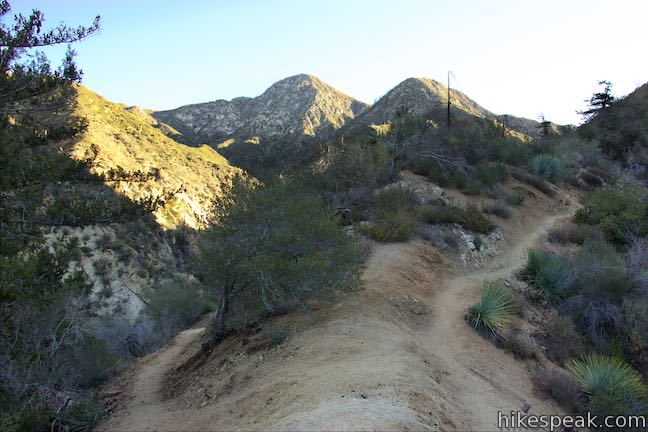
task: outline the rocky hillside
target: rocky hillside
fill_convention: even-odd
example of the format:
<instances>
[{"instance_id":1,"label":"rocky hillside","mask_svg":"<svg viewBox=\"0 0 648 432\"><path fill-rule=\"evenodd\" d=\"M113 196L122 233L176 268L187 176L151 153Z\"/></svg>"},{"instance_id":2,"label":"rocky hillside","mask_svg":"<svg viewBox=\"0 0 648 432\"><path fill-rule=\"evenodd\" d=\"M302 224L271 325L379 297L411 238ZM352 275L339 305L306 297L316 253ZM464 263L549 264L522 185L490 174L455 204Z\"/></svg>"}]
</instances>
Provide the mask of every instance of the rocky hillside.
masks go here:
<instances>
[{"instance_id":1,"label":"rocky hillside","mask_svg":"<svg viewBox=\"0 0 648 432\"><path fill-rule=\"evenodd\" d=\"M74 115L87 119L88 127L79 140L71 145L70 153L76 160L90 160L93 173L101 175L113 170L128 173L142 172L147 174L152 172L157 174L140 181L133 182L117 181L107 183L112 189L134 201L147 203L152 209L158 224L167 227L174 227L183 223L194 228L200 226L208 216L210 203L213 197L221 193L223 188L240 170L231 166L226 159L208 146L190 147L175 141L169 137L178 134L171 127L160 124L144 110L134 107L126 108L122 105L111 102L86 88L78 87Z\"/></svg>"},{"instance_id":2,"label":"rocky hillside","mask_svg":"<svg viewBox=\"0 0 648 432\"><path fill-rule=\"evenodd\" d=\"M588 139L596 139L605 153L617 160L622 161L627 168L632 171L637 179L648 185L648 83L645 83L625 97L615 101L608 107L600 110L590 117L586 123L579 127L579 134Z\"/></svg>"},{"instance_id":3,"label":"rocky hillside","mask_svg":"<svg viewBox=\"0 0 648 432\"><path fill-rule=\"evenodd\" d=\"M420 116L429 116L437 123L441 125L445 123L448 97L448 90L442 83L426 78L409 78L399 84L391 90L377 102L355 119L347 124L341 132L345 134L351 134L362 131L368 126L374 124L383 124L392 120L397 112L402 109L407 109L409 113ZM506 115L497 115L487 110L460 91L451 88L450 92L452 113L455 118L483 118L497 121L506 125L511 129L519 133L532 137L539 135L539 123L533 120ZM552 127L557 131L556 125Z\"/></svg>"},{"instance_id":4,"label":"rocky hillside","mask_svg":"<svg viewBox=\"0 0 648 432\"><path fill-rule=\"evenodd\" d=\"M354 118L366 109L367 105L337 90L311 75L301 74L284 79L274 84L261 95L255 98L239 97L230 101L222 100L198 104L187 105L173 110L156 112L152 114L154 118L169 125L181 133L185 141L194 145L203 143L218 144L230 139L247 140L255 138L274 140L289 137L299 140L317 135L323 135L342 126L349 120Z\"/></svg>"},{"instance_id":5,"label":"rocky hillside","mask_svg":"<svg viewBox=\"0 0 648 432\"><path fill-rule=\"evenodd\" d=\"M86 120L87 126L79 135L51 144L67 157L88 167L93 177L48 186L43 192L45 207L37 212L50 217L53 226L45 230L45 239L52 249L68 244L73 257L69 268L82 269L92 287L90 297L93 312L103 319L122 323L123 340L134 330L131 325L141 318L146 326L150 319L140 314L148 310L141 296L165 284L182 284L195 280L185 267L184 255L194 228L202 228L209 218L213 199L228 189L234 176L243 173L209 146L192 147L176 142L163 132L174 135L173 130L152 118L146 110L112 102L84 87L75 88L69 108L62 115ZM143 333L136 337L140 344L150 343L151 334ZM92 211L78 205L79 200L83 201Z\"/></svg>"}]
</instances>

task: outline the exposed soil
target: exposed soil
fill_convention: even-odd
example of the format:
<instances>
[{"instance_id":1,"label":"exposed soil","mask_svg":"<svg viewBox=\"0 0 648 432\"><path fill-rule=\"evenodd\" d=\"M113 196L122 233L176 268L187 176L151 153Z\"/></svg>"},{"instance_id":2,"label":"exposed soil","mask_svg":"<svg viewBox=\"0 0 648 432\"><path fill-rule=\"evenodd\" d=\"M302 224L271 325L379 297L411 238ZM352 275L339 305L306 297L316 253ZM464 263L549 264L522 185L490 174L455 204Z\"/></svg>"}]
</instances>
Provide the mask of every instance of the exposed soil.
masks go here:
<instances>
[{"instance_id":1,"label":"exposed soil","mask_svg":"<svg viewBox=\"0 0 648 432\"><path fill-rule=\"evenodd\" d=\"M271 344L267 327L224 341L206 357L199 358L201 326L181 333L169 345L134 364L104 391L112 397L110 408L113 412L97 430L365 430L497 430L498 410L507 413L530 404L532 414L561 414L560 408L535 396L530 379L531 363L520 362L478 335L464 320L464 312L478 298L483 280L509 276L523 265L526 250L556 222L574 210L570 202L532 196L502 228L507 245L503 253L480 270L462 270L421 239L406 243L374 245L364 273L365 289L343 297L337 304L317 307L310 315L297 312L272 320L272 328L294 329L292 335L280 345Z\"/></svg>"}]
</instances>

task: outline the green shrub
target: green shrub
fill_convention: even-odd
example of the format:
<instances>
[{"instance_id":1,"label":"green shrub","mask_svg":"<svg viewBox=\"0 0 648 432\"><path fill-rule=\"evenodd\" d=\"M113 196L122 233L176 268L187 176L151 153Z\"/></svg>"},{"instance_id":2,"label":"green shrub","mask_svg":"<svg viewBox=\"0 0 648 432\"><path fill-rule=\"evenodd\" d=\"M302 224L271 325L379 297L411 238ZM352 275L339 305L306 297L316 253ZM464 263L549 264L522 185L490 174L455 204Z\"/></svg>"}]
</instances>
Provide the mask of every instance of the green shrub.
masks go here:
<instances>
[{"instance_id":1,"label":"green shrub","mask_svg":"<svg viewBox=\"0 0 648 432\"><path fill-rule=\"evenodd\" d=\"M562 312L574 318L580 332L587 336L589 340L601 349L608 350L610 335L614 333L619 323L619 302L629 291L629 284L618 255L608 244L588 244L571 260L566 260L544 251L530 250L526 266L521 275L546 298L559 303Z\"/></svg>"},{"instance_id":2,"label":"green shrub","mask_svg":"<svg viewBox=\"0 0 648 432\"><path fill-rule=\"evenodd\" d=\"M218 301L217 312L210 324L209 337L214 342L222 338L228 331L239 330L272 314L283 312L307 299L333 301L337 291L353 291L361 286L359 265L366 256L354 237L347 234L330 216L330 212L320 197L312 194L286 179L277 179L274 183L252 186L243 180L234 181L233 194L216 201L215 216L219 221L201 233L198 256L198 267L205 284Z\"/></svg>"},{"instance_id":3,"label":"green shrub","mask_svg":"<svg viewBox=\"0 0 648 432\"><path fill-rule=\"evenodd\" d=\"M575 221L598 226L613 243L624 244L628 243L628 235L632 233L642 236L648 236L648 194L645 189L627 184L619 184L615 186L608 186L586 193L583 199L583 207L576 212Z\"/></svg>"},{"instance_id":4,"label":"green shrub","mask_svg":"<svg viewBox=\"0 0 648 432\"><path fill-rule=\"evenodd\" d=\"M469 230L474 232L486 234L492 232L496 227L494 223L486 217L474 206L463 208L450 205L440 205L424 208L418 213L421 220L429 224L456 223Z\"/></svg>"},{"instance_id":5,"label":"green shrub","mask_svg":"<svg viewBox=\"0 0 648 432\"><path fill-rule=\"evenodd\" d=\"M500 217L504 219L509 219L512 214L512 209L507 204L503 202L498 200L491 204L485 206L484 210L489 214L493 214Z\"/></svg>"},{"instance_id":6,"label":"green shrub","mask_svg":"<svg viewBox=\"0 0 648 432\"><path fill-rule=\"evenodd\" d=\"M480 300L470 307L466 317L467 321L477 330L481 332L499 335L504 327L510 323L517 310L517 306L510 292L500 284L496 282L485 282L481 295Z\"/></svg>"},{"instance_id":7,"label":"green shrub","mask_svg":"<svg viewBox=\"0 0 648 432\"><path fill-rule=\"evenodd\" d=\"M475 175L476 179L485 187L490 187L504 180L508 177L507 171L504 165L500 164L491 164L483 162L478 164L476 168Z\"/></svg>"},{"instance_id":8,"label":"green shrub","mask_svg":"<svg viewBox=\"0 0 648 432\"><path fill-rule=\"evenodd\" d=\"M625 255L626 272L633 286L633 289L642 293L648 293L648 238L634 238L630 240L629 247Z\"/></svg>"},{"instance_id":9,"label":"green shrub","mask_svg":"<svg viewBox=\"0 0 648 432\"><path fill-rule=\"evenodd\" d=\"M329 149L328 155L328 165L325 171L319 176L319 180L329 189L339 188L344 189L363 187L371 190L389 183L389 168L391 156L384 145L377 143L350 143Z\"/></svg>"},{"instance_id":10,"label":"green shrub","mask_svg":"<svg viewBox=\"0 0 648 432\"><path fill-rule=\"evenodd\" d=\"M482 187L475 181L470 179L466 173L457 168L437 163L433 163L428 170L427 177L433 182L442 187L455 188L459 190L464 191L469 189L473 191L476 189L478 194Z\"/></svg>"},{"instance_id":11,"label":"green shrub","mask_svg":"<svg viewBox=\"0 0 648 432\"><path fill-rule=\"evenodd\" d=\"M488 218L481 213L477 207L472 205L465 208L464 212L460 215L461 217L458 223L465 227L465 228L478 233L487 234L493 231L497 226Z\"/></svg>"},{"instance_id":12,"label":"green shrub","mask_svg":"<svg viewBox=\"0 0 648 432\"><path fill-rule=\"evenodd\" d=\"M547 252L539 249L532 248L527 251L527 262L521 274L526 277L532 277L535 275L545 267L549 265L553 262L553 256Z\"/></svg>"},{"instance_id":13,"label":"green shrub","mask_svg":"<svg viewBox=\"0 0 648 432\"><path fill-rule=\"evenodd\" d=\"M277 327L273 326L267 329L270 340L273 345L279 345L286 341L290 337L291 333L290 328L286 327Z\"/></svg>"},{"instance_id":14,"label":"green shrub","mask_svg":"<svg viewBox=\"0 0 648 432\"><path fill-rule=\"evenodd\" d=\"M530 249L528 252L527 263L522 273L523 278L538 290L545 298L555 301L562 299L569 287L571 282L570 275L571 273L569 263L564 259L554 255L548 252L536 249Z\"/></svg>"},{"instance_id":15,"label":"green shrub","mask_svg":"<svg viewBox=\"0 0 648 432\"><path fill-rule=\"evenodd\" d=\"M507 139L499 140L494 146L491 160L511 165L519 166L527 164L530 156L530 148L528 144L513 138L509 138Z\"/></svg>"},{"instance_id":16,"label":"green shrub","mask_svg":"<svg viewBox=\"0 0 648 432\"><path fill-rule=\"evenodd\" d=\"M599 350L608 353L618 344L617 339L622 328L622 321L621 303L631 291L631 284L625 269L624 262L619 254L607 243L594 242L588 243L575 255L572 261L570 283L561 307L562 312L573 317L579 331L589 339Z\"/></svg>"},{"instance_id":17,"label":"green shrub","mask_svg":"<svg viewBox=\"0 0 648 432\"><path fill-rule=\"evenodd\" d=\"M647 389L641 379L641 375L619 358L600 355L587 355L578 360L573 359L568 362L565 367L582 391L591 398L596 398L604 396L608 396L610 400L620 401L629 397L640 399L646 397Z\"/></svg>"},{"instance_id":18,"label":"green shrub","mask_svg":"<svg viewBox=\"0 0 648 432\"><path fill-rule=\"evenodd\" d=\"M99 422L104 415L104 410L101 402L93 398L89 398L80 401L76 401L69 407L60 413L59 418L60 423L68 432L86 432L92 430L95 425Z\"/></svg>"},{"instance_id":19,"label":"green shrub","mask_svg":"<svg viewBox=\"0 0 648 432\"><path fill-rule=\"evenodd\" d=\"M75 364L73 370L69 373L67 378L74 381L75 385L82 388L92 388L98 386L103 382L115 371L118 364L115 353L110 351L108 346L103 340L93 337L86 337L80 347L70 352L67 356L69 362Z\"/></svg>"},{"instance_id":20,"label":"green shrub","mask_svg":"<svg viewBox=\"0 0 648 432\"><path fill-rule=\"evenodd\" d=\"M644 362L648 361L648 321L646 318L648 315L648 298L643 297L636 299L627 299L623 305L623 326L625 345L625 351L635 360L639 362Z\"/></svg>"},{"instance_id":21,"label":"green shrub","mask_svg":"<svg viewBox=\"0 0 648 432\"><path fill-rule=\"evenodd\" d=\"M503 348L512 354L517 358L523 360L530 360L528 359L539 360L541 357L541 351L531 335L527 332L517 329L510 333L503 342Z\"/></svg>"},{"instance_id":22,"label":"green shrub","mask_svg":"<svg viewBox=\"0 0 648 432\"><path fill-rule=\"evenodd\" d=\"M3 430L11 432L28 431L45 431L49 430L54 419L52 411L48 409L39 401L32 400L27 404L18 408L11 407L9 404L2 406L3 410L0 410L0 426Z\"/></svg>"},{"instance_id":23,"label":"green shrub","mask_svg":"<svg viewBox=\"0 0 648 432\"><path fill-rule=\"evenodd\" d=\"M430 181L435 183L441 187L446 187L451 186L451 180L449 175L443 165L439 163L432 163L428 169L426 175Z\"/></svg>"},{"instance_id":24,"label":"green shrub","mask_svg":"<svg viewBox=\"0 0 648 432\"><path fill-rule=\"evenodd\" d=\"M155 318L160 321L164 321L164 325L172 332L188 327L213 307L205 297L204 289L199 282L183 282L171 281L163 284L148 291L145 295L150 306L154 313Z\"/></svg>"},{"instance_id":25,"label":"green shrub","mask_svg":"<svg viewBox=\"0 0 648 432\"><path fill-rule=\"evenodd\" d=\"M383 211L374 216L374 221L364 225L360 228L364 234L375 240L383 242L396 242L409 240L414 235L416 227L416 219L412 213L403 209L399 209L394 211Z\"/></svg>"},{"instance_id":26,"label":"green shrub","mask_svg":"<svg viewBox=\"0 0 648 432\"><path fill-rule=\"evenodd\" d=\"M467 173L458 168L439 164L433 164L428 170L427 175L430 180L442 187L456 188L467 195L478 195L482 194L484 190L504 180L508 175L505 167L501 164L496 164L485 162L480 162L472 172Z\"/></svg>"},{"instance_id":27,"label":"green shrub","mask_svg":"<svg viewBox=\"0 0 648 432\"><path fill-rule=\"evenodd\" d=\"M130 248L131 247L125 244L115 250L119 262L124 264L128 263L135 254L134 250Z\"/></svg>"},{"instance_id":28,"label":"green shrub","mask_svg":"<svg viewBox=\"0 0 648 432\"><path fill-rule=\"evenodd\" d=\"M454 187L459 190L467 190L470 180L468 176L464 172L456 171L449 176L449 186Z\"/></svg>"},{"instance_id":29,"label":"green shrub","mask_svg":"<svg viewBox=\"0 0 648 432\"><path fill-rule=\"evenodd\" d=\"M588 242L576 254L573 261L574 265L573 272L575 276L571 290L574 295L579 294L598 300L607 300L617 303L632 289L627 275L623 258L616 252L612 246L606 243L594 242Z\"/></svg>"},{"instance_id":30,"label":"green shrub","mask_svg":"<svg viewBox=\"0 0 648 432\"><path fill-rule=\"evenodd\" d=\"M559 157L549 154L541 154L532 158L530 165L531 172L549 179L554 182L560 180L564 175L564 163Z\"/></svg>"},{"instance_id":31,"label":"green shrub","mask_svg":"<svg viewBox=\"0 0 648 432\"><path fill-rule=\"evenodd\" d=\"M604 242L605 239L603 233L595 226L583 224L571 224L569 225L564 225L550 231L548 238L553 243L565 244L569 242L581 245L585 244L587 242Z\"/></svg>"},{"instance_id":32,"label":"green shrub","mask_svg":"<svg viewBox=\"0 0 648 432\"><path fill-rule=\"evenodd\" d=\"M411 238L415 233L416 219L413 212L417 201L416 193L410 188L399 186L395 186L385 189L376 194L373 200L372 222L361 227L362 232L375 240L383 242L388 242L405 241Z\"/></svg>"},{"instance_id":33,"label":"green shrub","mask_svg":"<svg viewBox=\"0 0 648 432\"><path fill-rule=\"evenodd\" d=\"M485 186L481 182L476 179L472 177L467 177L465 184L460 190L465 194L471 196L475 196L480 195L484 192Z\"/></svg>"},{"instance_id":34,"label":"green shrub","mask_svg":"<svg viewBox=\"0 0 648 432\"><path fill-rule=\"evenodd\" d=\"M97 276L103 277L107 276L110 272L112 268L112 263L106 258L101 258L93 262L93 267Z\"/></svg>"},{"instance_id":35,"label":"green shrub","mask_svg":"<svg viewBox=\"0 0 648 432\"><path fill-rule=\"evenodd\" d=\"M512 190L504 193L504 199L507 204L515 206L521 205L527 196L528 192L525 188L520 186L517 186Z\"/></svg>"},{"instance_id":36,"label":"green shrub","mask_svg":"<svg viewBox=\"0 0 648 432\"><path fill-rule=\"evenodd\" d=\"M581 414L586 408L586 398L569 374L565 373L563 370L540 366L533 372L532 379L534 385L534 389L545 395L555 400L568 412L574 414Z\"/></svg>"},{"instance_id":37,"label":"green shrub","mask_svg":"<svg viewBox=\"0 0 648 432\"><path fill-rule=\"evenodd\" d=\"M629 395L619 398L613 395L606 393L599 393L590 397L588 410L594 416L598 418L605 418L610 416L630 418L630 416L635 416L635 418L643 418L648 411L648 404L644 398L640 398ZM598 429L607 432L642 432L646 429L640 424L632 424L628 423L627 427L609 427L603 426Z\"/></svg>"},{"instance_id":38,"label":"green shrub","mask_svg":"<svg viewBox=\"0 0 648 432\"><path fill-rule=\"evenodd\" d=\"M548 358L557 363L562 365L570 358L581 356L583 354L584 346L581 335L577 332L573 321L568 317L557 315L549 323L546 329L546 354Z\"/></svg>"},{"instance_id":39,"label":"green shrub","mask_svg":"<svg viewBox=\"0 0 648 432\"><path fill-rule=\"evenodd\" d=\"M412 210L417 203L417 197L414 191L410 188L399 186L395 186L384 189L377 193L374 199L374 206L378 209L386 211L405 210L407 211Z\"/></svg>"},{"instance_id":40,"label":"green shrub","mask_svg":"<svg viewBox=\"0 0 648 432\"><path fill-rule=\"evenodd\" d=\"M519 181L525 183L534 187L546 195L552 197L556 195L556 192L552 186L546 181L541 177L519 170L511 171L511 175Z\"/></svg>"},{"instance_id":41,"label":"green shrub","mask_svg":"<svg viewBox=\"0 0 648 432\"><path fill-rule=\"evenodd\" d=\"M95 244L96 248L102 250L107 249L110 244L111 244L112 240L112 236L108 233L104 233L96 239Z\"/></svg>"}]
</instances>

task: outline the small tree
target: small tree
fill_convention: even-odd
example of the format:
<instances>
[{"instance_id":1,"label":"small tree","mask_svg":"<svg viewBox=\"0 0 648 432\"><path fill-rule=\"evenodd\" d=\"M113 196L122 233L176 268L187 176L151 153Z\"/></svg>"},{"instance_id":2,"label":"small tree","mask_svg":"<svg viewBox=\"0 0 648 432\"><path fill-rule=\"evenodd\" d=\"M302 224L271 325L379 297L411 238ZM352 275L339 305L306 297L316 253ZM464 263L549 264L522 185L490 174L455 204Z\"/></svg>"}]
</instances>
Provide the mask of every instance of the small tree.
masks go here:
<instances>
[{"instance_id":1,"label":"small tree","mask_svg":"<svg viewBox=\"0 0 648 432\"><path fill-rule=\"evenodd\" d=\"M254 186L239 179L234 183L232 196L219 199L216 205L216 223L205 231L199 244L199 269L206 285L213 289L217 297L218 306L212 318L210 340L216 342L229 331L241 329L269 314L280 313L310 297L332 300L335 290L349 291L360 287L358 264L363 254L353 239L331 220L321 199L300 190L288 180L282 180L263 186Z\"/></svg>"},{"instance_id":2,"label":"small tree","mask_svg":"<svg viewBox=\"0 0 648 432\"><path fill-rule=\"evenodd\" d=\"M588 102L588 109L578 112L581 115L587 120L596 115L603 110L611 106L611 105L615 100L611 93L612 85L610 81L603 80L598 82L598 85L603 87L602 91L595 92Z\"/></svg>"}]
</instances>

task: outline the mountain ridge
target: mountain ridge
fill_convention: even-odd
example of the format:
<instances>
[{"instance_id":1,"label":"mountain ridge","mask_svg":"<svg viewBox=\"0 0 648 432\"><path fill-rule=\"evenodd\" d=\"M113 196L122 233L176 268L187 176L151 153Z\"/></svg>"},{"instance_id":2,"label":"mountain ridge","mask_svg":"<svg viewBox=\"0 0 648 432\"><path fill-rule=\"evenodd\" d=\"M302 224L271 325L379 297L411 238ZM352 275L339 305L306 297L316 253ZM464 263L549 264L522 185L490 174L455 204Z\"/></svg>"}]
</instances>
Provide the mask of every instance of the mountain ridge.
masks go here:
<instances>
[{"instance_id":1,"label":"mountain ridge","mask_svg":"<svg viewBox=\"0 0 648 432\"><path fill-rule=\"evenodd\" d=\"M152 112L153 118L167 124L181 133L185 142L193 145L204 143L215 145L228 139L236 138L243 140L259 137L269 139L278 139L290 136L300 140L322 135L339 128L345 123L366 109L368 105L347 95L325 83L313 75L299 74L281 80L273 84L260 95L256 97L238 97L228 101L222 99L202 103L185 105L176 109Z\"/></svg>"},{"instance_id":2,"label":"mountain ridge","mask_svg":"<svg viewBox=\"0 0 648 432\"><path fill-rule=\"evenodd\" d=\"M438 81L423 77L412 77L404 80L393 88L360 115L345 125L341 130L341 134L354 134L374 124L383 124L391 121L399 110L404 109L414 115L428 117L440 124L444 123L447 118L447 110L448 94L450 94L451 108L451 115L455 118L463 118L467 116L486 119L501 123L516 132L531 137L538 137L540 133L540 123L534 120L508 114L498 115L488 110L459 90L449 89ZM558 125L551 123L551 128L553 132L557 133L559 129Z\"/></svg>"},{"instance_id":3,"label":"mountain ridge","mask_svg":"<svg viewBox=\"0 0 648 432\"><path fill-rule=\"evenodd\" d=\"M237 97L230 100L220 99L208 102L184 105L175 109L150 112L151 117L159 123L158 127L167 128L178 133L172 138L189 145L207 144L224 149L232 144L251 143L255 144L265 141L287 141L300 142L356 133L366 130L371 124L382 124L391 121L398 110L406 108L411 114L428 117L440 124L445 122L448 97L448 88L438 81L423 77L410 77L398 84L372 105L360 101L332 87L314 75L298 74L277 81L256 97ZM502 124L516 133L529 138L539 137L541 133L540 122L508 114L498 115L488 110L459 90L450 88L449 92L451 101L451 112L457 118L482 118ZM550 130L554 133L560 133L560 125L550 123ZM236 148L229 148L229 152L236 152Z\"/></svg>"}]
</instances>

